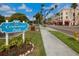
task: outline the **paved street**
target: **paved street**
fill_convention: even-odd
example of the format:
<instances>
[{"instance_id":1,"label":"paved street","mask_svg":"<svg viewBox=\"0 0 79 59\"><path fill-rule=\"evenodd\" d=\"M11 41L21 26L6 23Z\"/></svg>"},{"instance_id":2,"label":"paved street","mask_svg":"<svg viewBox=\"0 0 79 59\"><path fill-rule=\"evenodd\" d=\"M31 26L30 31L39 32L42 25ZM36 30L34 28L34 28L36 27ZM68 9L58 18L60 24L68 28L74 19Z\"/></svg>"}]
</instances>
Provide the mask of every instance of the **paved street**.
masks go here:
<instances>
[{"instance_id":1,"label":"paved street","mask_svg":"<svg viewBox=\"0 0 79 59\"><path fill-rule=\"evenodd\" d=\"M40 26L41 33L44 45L44 46L47 56L74 56L79 55L71 49L62 42L49 32L48 31L46 28Z\"/></svg>"},{"instance_id":2,"label":"paved street","mask_svg":"<svg viewBox=\"0 0 79 59\"><path fill-rule=\"evenodd\" d=\"M53 28L60 31L65 33L71 36L73 36L74 31L75 32L78 32L79 34L79 27L77 26L70 26L72 27L66 26L57 26L49 25L50 28Z\"/></svg>"},{"instance_id":3,"label":"paved street","mask_svg":"<svg viewBox=\"0 0 79 59\"><path fill-rule=\"evenodd\" d=\"M23 33L18 32L20 33L9 33L9 38L16 37L22 34ZM5 33L0 32L0 39L5 39Z\"/></svg>"}]
</instances>

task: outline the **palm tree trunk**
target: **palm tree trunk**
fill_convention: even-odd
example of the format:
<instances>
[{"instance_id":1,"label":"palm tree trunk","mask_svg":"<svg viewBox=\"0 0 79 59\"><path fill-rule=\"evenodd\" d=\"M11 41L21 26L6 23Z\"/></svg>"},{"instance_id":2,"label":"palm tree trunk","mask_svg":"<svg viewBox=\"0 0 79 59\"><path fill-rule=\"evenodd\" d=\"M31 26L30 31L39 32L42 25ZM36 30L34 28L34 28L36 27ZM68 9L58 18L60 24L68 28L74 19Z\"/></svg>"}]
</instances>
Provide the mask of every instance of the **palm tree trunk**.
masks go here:
<instances>
[{"instance_id":1,"label":"palm tree trunk","mask_svg":"<svg viewBox=\"0 0 79 59\"><path fill-rule=\"evenodd\" d=\"M74 16L73 14L74 20L73 19L74 22L74 26L75 24L75 8L74 11Z\"/></svg>"}]
</instances>

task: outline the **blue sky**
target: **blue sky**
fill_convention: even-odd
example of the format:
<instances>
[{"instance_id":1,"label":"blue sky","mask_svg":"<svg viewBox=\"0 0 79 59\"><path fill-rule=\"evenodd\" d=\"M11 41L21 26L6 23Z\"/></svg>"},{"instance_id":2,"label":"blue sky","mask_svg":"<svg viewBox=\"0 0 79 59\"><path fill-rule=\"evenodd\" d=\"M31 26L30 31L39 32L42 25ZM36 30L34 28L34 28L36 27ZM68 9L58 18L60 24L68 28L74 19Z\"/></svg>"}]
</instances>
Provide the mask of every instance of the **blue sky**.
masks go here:
<instances>
[{"instance_id":1,"label":"blue sky","mask_svg":"<svg viewBox=\"0 0 79 59\"><path fill-rule=\"evenodd\" d=\"M40 11L41 7L41 3L5 3L7 4L0 3L0 15L2 15L6 17L8 17L12 15L14 13L19 12L24 14L31 20L33 20L33 16L38 12ZM64 8L70 8L71 4L69 3L62 3L58 4L58 7L52 11L51 12L47 17L47 18L52 16L56 13L60 11ZM55 3L45 3L45 7L44 8L46 11L45 10L44 15L47 11L48 12L49 9L55 5Z\"/></svg>"}]
</instances>

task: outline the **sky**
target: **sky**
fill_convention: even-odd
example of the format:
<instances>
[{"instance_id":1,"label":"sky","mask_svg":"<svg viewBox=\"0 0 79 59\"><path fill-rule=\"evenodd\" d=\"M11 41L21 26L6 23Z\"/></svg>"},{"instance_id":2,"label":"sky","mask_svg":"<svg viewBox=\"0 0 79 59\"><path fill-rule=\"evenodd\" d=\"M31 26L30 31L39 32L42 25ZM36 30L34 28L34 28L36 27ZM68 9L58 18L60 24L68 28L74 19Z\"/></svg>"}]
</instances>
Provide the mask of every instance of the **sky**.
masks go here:
<instances>
[{"instance_id":1,"label":"sky","mask_svg":"<svg viewBox=\"0 0 79 59\"><path fill-rule=\"evenodd\" d=\"M2 15L6 17L10 17L12 14L19 12L24 14L31 20L33 20L33 16L41 10L41 3L0 3L0 15ZM47 15L49 16L45 17L48 18L59 12L63 9L66 8L70 8L71 4L72 3L61 3L56 5L58 5L58 7L50 12L51 13ZM50 8L55 7L53 6L57 3L45 3L44 10L45 10L43 14L46 14Z\"/></svg>"}]
</instances>

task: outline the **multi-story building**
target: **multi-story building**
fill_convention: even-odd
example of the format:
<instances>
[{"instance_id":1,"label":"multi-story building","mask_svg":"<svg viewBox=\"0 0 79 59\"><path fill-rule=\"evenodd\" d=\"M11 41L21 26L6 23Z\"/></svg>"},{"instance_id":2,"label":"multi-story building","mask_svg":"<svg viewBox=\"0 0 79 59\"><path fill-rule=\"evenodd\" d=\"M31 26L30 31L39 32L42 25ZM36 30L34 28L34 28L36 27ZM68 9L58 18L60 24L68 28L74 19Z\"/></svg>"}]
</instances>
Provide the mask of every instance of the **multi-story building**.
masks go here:
<instances>
[{"instance_id":1,"label":"multi-story building","mask_svg":"<svg viewBox=\"0 0 79 59\"><path fill-rule=\"evenodd\" d=\"M79 9L74 9L76 10L72 9L64 9L60 11L60 15L58 16L59 15L55 16L54 20L55 20L57 24L62 25L79 25ZM74 16L75 16L75 17L74 18Z\"/></svg>"}]
</instances>

